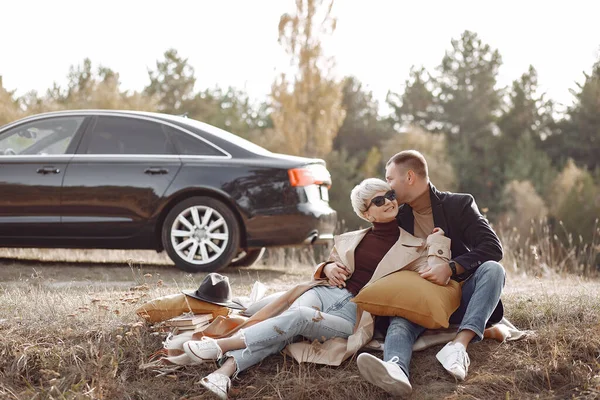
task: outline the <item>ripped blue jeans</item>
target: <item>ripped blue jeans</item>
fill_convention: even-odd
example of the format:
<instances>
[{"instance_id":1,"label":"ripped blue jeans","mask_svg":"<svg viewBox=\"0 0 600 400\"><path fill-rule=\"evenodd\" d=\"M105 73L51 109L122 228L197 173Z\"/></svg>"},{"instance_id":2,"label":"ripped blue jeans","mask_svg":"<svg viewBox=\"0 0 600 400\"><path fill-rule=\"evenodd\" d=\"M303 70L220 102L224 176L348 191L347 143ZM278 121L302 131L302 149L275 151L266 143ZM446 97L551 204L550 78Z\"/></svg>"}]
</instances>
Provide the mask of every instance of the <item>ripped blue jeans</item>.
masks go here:
<instances>
[{"instance_id":1,"label":"ripped blue jeans","mask_svg":"<svg viewBox=\"0 0 600 400\"><path fill-rule=\"evenodd\" d=\"M291 305L289 309L279 315L242 330L241 333L246 344L246 348L227 352L220 361L221 365L228 357L234 357L237 366L235 375L258 363L268 356L279 352L299 337L303 337L312 341L317 339L321 342L334 337L347 338L352 334L356 320L356 304L350 301L354 297L348 290L330 286L317 286L310 289L303 294Z\"/></svg>"}]
</instances>

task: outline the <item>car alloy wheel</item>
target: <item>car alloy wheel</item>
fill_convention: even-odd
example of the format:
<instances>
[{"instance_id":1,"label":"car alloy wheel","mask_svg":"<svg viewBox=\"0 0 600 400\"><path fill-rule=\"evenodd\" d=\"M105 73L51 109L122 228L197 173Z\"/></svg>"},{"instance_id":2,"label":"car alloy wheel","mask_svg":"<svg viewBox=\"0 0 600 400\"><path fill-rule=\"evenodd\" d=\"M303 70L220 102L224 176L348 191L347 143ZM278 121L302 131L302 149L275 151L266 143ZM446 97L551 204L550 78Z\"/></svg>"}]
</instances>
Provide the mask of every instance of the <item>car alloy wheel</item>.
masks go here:
<instances>
[{"instance_id":1,"label":"car alloy wheel","mask_svg":"<svg viewBox=\"0 0 600 400\"><path fill-rule=\"evenodd\" d=\"M225 251L229 238L229 231L227 223L222 215L213 208L205 206L192 206L181 212L175 219L171 228L171 240L174 250L180 258L192 264L201 265L207 264L219 258Z\"/></svg>"},{"instance_id":2,"label":"car alloy wheel","mask_svg":"<svg viewBox=\"0 0 600 400\"><path fill-rule=\"evenodd\" d=\"M170 257L178 268L188 272L215 272L226 268L239 250L241 228L233 210L223 202L207 196L198 196L183 200L170 209L161 227L161 234L163 245Z\"/></svg>"}]
</instances>

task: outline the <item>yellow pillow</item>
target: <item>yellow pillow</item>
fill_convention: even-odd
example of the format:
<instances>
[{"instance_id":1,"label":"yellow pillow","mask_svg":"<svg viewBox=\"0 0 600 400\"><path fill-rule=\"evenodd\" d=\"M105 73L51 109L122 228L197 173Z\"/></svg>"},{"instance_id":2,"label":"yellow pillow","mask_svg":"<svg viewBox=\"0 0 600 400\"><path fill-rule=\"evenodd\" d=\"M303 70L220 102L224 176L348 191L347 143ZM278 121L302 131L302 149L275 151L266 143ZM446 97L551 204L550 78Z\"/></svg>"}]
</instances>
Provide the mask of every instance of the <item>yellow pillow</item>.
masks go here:
<instances>
[{"instance_id":1,"label":"yellow pillow","mask_svg":"<svg viewBox=\"0 0 600 400\"><path fill-rule=\"evenodd\" d=\"M206 314L211 313L213 318L220 316L227 316L230 311L228 307L217 305L199 300L181 293L177 293L152 300L144 304L136 310L137 314L148 322L152 323L164 321L182 314L192 312L196 314Z\"/></svg>"},{"instance_id":2,"label":"yellow pillow","mask_svg":"<svg viewBox=\"0 0 600 400\"><path fill-rule=\"evenodd\" d=\"M459 307L462 293L460 284L452 280L444 287L428 281L420 276L417 272L405 270L392 273L364 287L352 301L364 310L376 316L399 316L429 329L448 328L450 315Z\"/></svg>"}]
</instances>

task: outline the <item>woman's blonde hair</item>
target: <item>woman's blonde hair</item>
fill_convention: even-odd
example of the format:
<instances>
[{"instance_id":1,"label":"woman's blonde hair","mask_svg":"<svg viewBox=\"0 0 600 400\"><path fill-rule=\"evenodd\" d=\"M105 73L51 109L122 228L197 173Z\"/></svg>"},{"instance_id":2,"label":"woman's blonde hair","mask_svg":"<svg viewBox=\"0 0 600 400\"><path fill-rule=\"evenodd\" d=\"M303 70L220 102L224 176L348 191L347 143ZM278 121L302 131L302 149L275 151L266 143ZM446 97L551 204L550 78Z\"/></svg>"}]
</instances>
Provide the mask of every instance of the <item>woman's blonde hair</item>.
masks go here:
<instances>
[{"instance_id":1,"label":"woman's blonde hair","mask_svg":"<svg viewBox=\"0 0 600 400\"><path fill-rule=\"evenodd\" d=\"M364 220L369 221L365 216L365 212L366 212L371 200L377 192L386 192L391 190L391 186L386 182L377 178L369 178L364 180L359 184L355 186L351 192L350 197L352 206L357 216Z\"/></svg>"}]
</instances>

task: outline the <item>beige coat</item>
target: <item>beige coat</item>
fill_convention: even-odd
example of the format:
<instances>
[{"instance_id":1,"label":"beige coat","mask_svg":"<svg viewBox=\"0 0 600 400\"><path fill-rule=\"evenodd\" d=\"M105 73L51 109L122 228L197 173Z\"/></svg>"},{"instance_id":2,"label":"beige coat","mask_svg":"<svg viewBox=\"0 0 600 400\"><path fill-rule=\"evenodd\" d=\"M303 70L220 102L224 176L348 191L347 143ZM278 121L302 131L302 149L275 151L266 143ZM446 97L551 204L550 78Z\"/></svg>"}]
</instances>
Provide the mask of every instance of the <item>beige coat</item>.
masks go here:
<instances>
[{"instance_id":1,"label":"beige coat","mask_svg":"<svg viewBox=\"0 0 600 400\"><path fill-rule=\"evenodd\" d=\"M322 276L322 271L325 265L337 261L344 265L353 273L355 268L354 253L357 246L371 228L345 233L334 238L334 248L329 259L316 267L312 281L297 285L244 321L221 317L217 317L206 330L194 334L193 338L198 339L203 336L218 338L229 337L238 331L277 315L288 309L293 302L306 291L315 286L329 284ZM365 286L391 273L407 268L415 270L431 263L447 261L450 257L450 239L443 236L443 232L430 235L427 240L419 239L399 227L400 233L399 239L386 254L378 265L371 279ZM312 343L304 342L292 343L285 348L286 352L299 362L310 362L337 366L353 355L373 338L374 326L374 318L367 312L359 309L355 328L353 333L348 339L334 338L321 343L317 341ZM181 363L182 352L170 346L169 353L172 362ZM427 257L433 254L437 257Z\"/></svg>"}]
</instances>

